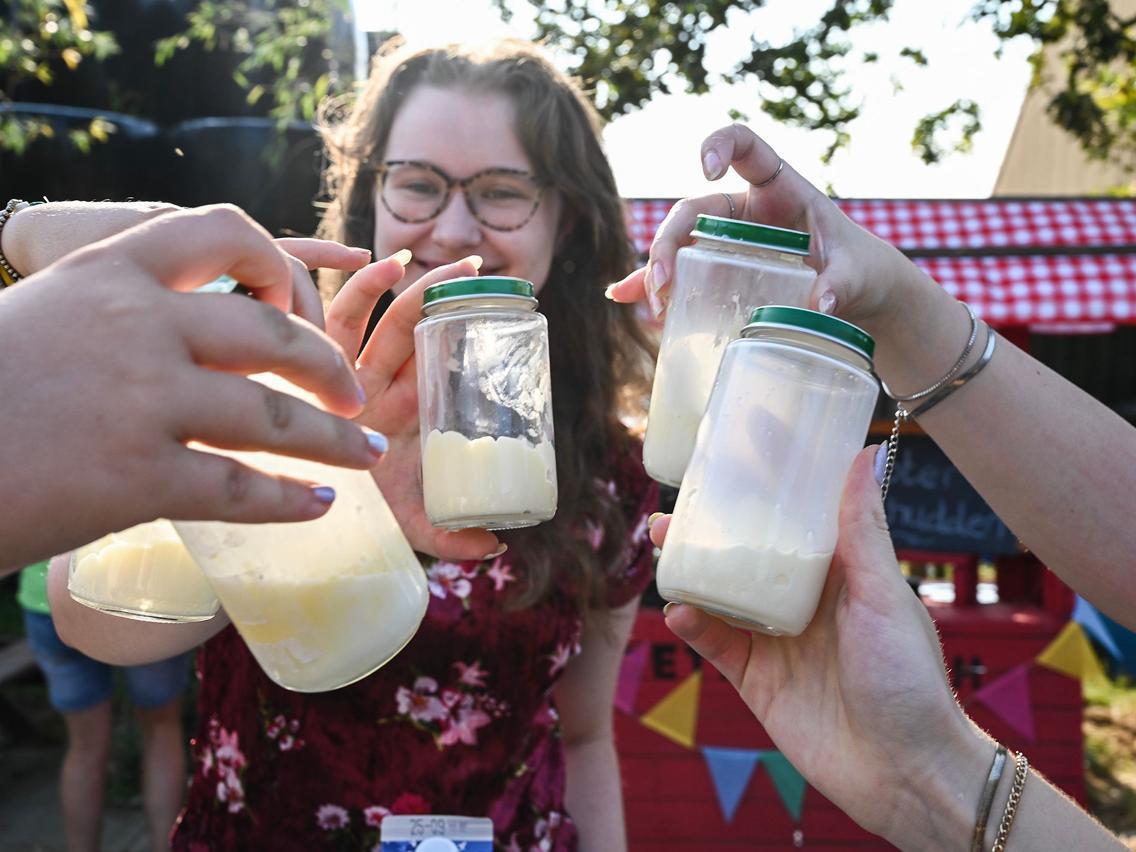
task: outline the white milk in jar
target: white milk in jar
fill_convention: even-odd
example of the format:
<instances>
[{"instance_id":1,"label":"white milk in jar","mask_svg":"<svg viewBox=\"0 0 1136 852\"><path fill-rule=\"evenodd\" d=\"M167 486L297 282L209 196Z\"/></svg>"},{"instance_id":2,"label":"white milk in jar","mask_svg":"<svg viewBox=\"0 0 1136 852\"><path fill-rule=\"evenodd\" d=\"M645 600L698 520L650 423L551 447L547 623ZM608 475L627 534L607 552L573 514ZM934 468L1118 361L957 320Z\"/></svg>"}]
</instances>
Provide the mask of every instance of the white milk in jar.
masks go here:
<instances>
[{"instance_id":1,"label":"white milk in jar","mask_svg":"<svg viewBox=\"0 0 1136 852\"><path fill-rule=\"evenodd\" d=\"M545 512L556 512L557 492L554 448L546 441L534 447L524 439L507 436L494 437L484 436L471 440L456 431L442 432L433 429L426 437L423 450L423 477L425 508L429 517L452 517L481 518L491 524L499 514L521 515L536 508ZM477 488L470 488L469 483L477 483Z\"/></svg>"},{"instance_id":2,"label":"white milk in jar","mask_svg":"<svg viewBox=\"0 0 1136 852\"><path fill-rule=\"evenodd\" d=\"M214 591L168 520L157 520L108 535L73 552L70 559L68 589L73 599L98 610L140 620L168 622L188 622L210 619L218 610L218 601Z\"/></svg>"},{"instance_id":3,"label":"white milk in jar","mask_svg":"<svg viewBox=\"0 0 1136 852\"><path fill-rule=\"evenodd\" d=\"M233 458L265 472L290 476L334 488L337 496L327 513L315 520L292 523L246 524L215 522L175 522L178 532L211 582L223 606L256 659L269 677L285 688L306 692L329 691L363 678L393 658L415 633L428 605L429 593L425 574L370 473L266 453L235 452L204 448ZM272 388L318 405L318 399L276 376L264 374L253 378Z\"/></svg>"},{"instance_id":4,"label":"white milk in jar","mask_svg":"<svg viewBox=\"0 0 1136 852\"><path fill-rule=\"evenodd\" d=\"M865 440L879 389L870 367L875 342L857 327L836 318L796 307L768 306L757 309L739 339L728 345L680 492L658 567L657 584L663 599L691 604L743 627L776 635L797 635L807 627L818 605L836 543L839 505L848 470Z\"/></svg>"},{"instance_id":5,"label":"white milk in jar","mask_svg":"<svg viewBox=\"0 0 1136 852\"><path fill-rule=\"evenodd\" d=\"M767 304L806 305L816 273L802 262L809 249L808 233L706 215L698 217L693 244L678 250L652 392L644 448L644 462L647 471L655 480L678 487L694 449L695 439L725 347L739 332L754 308Z\"/></svg>"},{"instance_id":6,"label":"white milk in jar","mask_svg":"<svg viewBox=\"0 0 1136 852\"><path fill-rule=\"evenodd\" d=\"M451 530L472 527L505 529L531 526L554 517L558 500L546 318L537 312L533 284L518 278L490 277L453 279L430 287L424 292L423 318L414 329L422 446L422 480L425 508L431 523Z\"/></svg>"}]
</instances>

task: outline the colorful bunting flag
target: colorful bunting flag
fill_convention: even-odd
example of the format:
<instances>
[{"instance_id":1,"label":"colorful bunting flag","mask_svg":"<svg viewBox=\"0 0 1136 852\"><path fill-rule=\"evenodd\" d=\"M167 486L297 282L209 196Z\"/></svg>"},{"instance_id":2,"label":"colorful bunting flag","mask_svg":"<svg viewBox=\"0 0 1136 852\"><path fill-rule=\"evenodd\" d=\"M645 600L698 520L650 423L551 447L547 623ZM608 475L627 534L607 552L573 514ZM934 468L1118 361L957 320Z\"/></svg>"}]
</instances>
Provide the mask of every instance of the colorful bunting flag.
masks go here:
<instances>
[{"instance_id":1,"label":"colorful bunting flag","mask_svg":"<svg viewBox=\"0 0 1136 852\"><path fill-rule=\"evenodd\" d=\"M635 715L635 705L650 647L648 642L638 642L625 653L619 673L614 704L617 708L630 715Z\"/></svg>"},{"instance_id":2,"label":"colorful bunting flag","mask_svg":"<svg viewBox=\"0 0 1136 852\"><path fill-rule=\"evenodd\" d=\"M1081 680L1082 684L1095 688L1106 688L1108 681L1098 659L1079 624L1071 620L1050 644L1036 659L1039 664Z\"/></svg>"},{"instance_id":3,"label":"colorful bunting flag","mask_svg":"<svg viewBox=\"0 0 1136 852\"><path fill-rule=\"evenodd\" d=\"M1012 669L976 692L970 697L970 701L979 702L988 707L1030 741L1035 741L1034 718L1028 678L1029 664L1023 664Z\"/></svg>"},{"instance_id":4,"label":"colorful bunting flag","mask_svg":"<svg viewBox=\"0 0 1136 852\"><path fill-rule=\"evenodd\" d=\"M1099 611L1078 594L1071 619L1080 624L1087 634L1093 638L1107 650L1114 660L1120 661L1123 656L1102 615Z\"/></svg>"},{"instance_id":5,"label":"colorful bunting flag","mask_svg":"<svg viewBox=\"0 0 1136 852\"><path fill-rule=\"evenodd\" d=\"M807 784L804 778L780 751L768 750L760 752L760 762L769 775L784 805L794 820L800 822L804 796Z\"/></svg>"},{"instance_id":6,"label":"colorful bunting flag","mask_svg":"<svg viewBox=\"0 0 1136 852\"><path fill-rule=\"evenodd\" d=\"M1130 675L1136 676L1136 633L1097 610L1098 614L1113 642L1120 652L1120 656L1117 660L1120 667Z\"/></svg>"},{"instance_id":7,"label":"colorful bunting flag","mask_svg":"<svg viewBox=\"0 0 1136 852\"><path fill-rule=\"evenodd\" d=\"M761 755L760 751L735 748L713 747L703 746L701 750L711 775L717 797L725 822L730 824Z\"/></svg>"},{"instance_id":8,"label":"colorful bunting flag","mask_svg":"<svg viewBox=\"0 0 1136 852\"><path fill-rule=\"evenodd\" d=\"M686 748L694 748L694 740L700 696L701 672L696 671L639 719L643 724Z\"/></svg>"}]
</instances>

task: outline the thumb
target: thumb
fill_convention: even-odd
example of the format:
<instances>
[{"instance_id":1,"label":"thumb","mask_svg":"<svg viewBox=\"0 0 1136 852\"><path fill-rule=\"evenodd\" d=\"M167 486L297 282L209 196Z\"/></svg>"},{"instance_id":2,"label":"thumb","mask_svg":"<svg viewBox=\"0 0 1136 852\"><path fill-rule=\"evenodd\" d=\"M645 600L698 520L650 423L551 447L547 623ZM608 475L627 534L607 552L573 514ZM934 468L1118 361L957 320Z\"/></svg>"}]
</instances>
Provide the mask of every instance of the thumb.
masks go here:
<instances>
[{"instance_id":1,"label":"thumb","mask_svg":"<svg viewBox=\"0 0 1136 852\"><path fill-rule=\"evenodd\" d=\"M849 306L853 303L856 294L854 284L858 270L842 262L842 252L833 250L838 240L837 234L844 214L832 205L810 205L806 217L807 229L810 234L810 253L805 262L816 270L817 276L813 284L809 302L810 307L823 313L847 315Z\"/></svg>"},{"instance_id":2,"label":"thumb","mask_svg":"<svg viewBox=\"0 0 1136 852\"><path fill-rule=\"evenodd\" d=\"M899 569L884 510L880 487L887 444L866 447L856 456L847 478L839 512L839 531L834 560L839 562L844 572L849 593L856 598L871 597L884 600L895 592L910 593Z\"/></svg>"}]
</instances>

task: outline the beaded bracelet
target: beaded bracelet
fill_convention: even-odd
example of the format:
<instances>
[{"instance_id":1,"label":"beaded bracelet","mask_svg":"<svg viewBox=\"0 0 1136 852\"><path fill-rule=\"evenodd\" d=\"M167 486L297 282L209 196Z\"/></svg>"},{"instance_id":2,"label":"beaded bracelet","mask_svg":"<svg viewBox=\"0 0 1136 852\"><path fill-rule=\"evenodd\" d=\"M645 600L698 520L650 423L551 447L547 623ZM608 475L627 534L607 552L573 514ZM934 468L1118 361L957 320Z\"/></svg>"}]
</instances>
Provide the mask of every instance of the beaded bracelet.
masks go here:
<instances>
[{"instance_id":1,"label":"beaded bracelet","mask_svg":"<svg viewBox=\"0 0 1136 852\"><path fill-rule=\"evenodd\" d=\"M3 287L12 285L21 278L20 274L15 270L4 255L2 249L2 243L0 243L0 281ZM0 236L1 238L4 226L17 210L27 203L21 199L11 199L0 213Z\"/></svg>"}]
</instances>

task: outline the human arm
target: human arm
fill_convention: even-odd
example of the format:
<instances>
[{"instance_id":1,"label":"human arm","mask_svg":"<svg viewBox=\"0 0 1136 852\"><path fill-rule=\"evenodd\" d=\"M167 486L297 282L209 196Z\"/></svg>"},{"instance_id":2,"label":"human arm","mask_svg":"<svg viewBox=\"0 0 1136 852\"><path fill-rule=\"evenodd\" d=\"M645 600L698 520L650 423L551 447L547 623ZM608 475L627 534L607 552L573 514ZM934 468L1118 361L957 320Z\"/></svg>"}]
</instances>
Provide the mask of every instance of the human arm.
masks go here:
<instances>
[{"instance_id":1,"label":"human arm","mask_svg":"<svg viewBox=\"0 0 1136 852\"><path fill-rule=\"evenodd\" d=\"M314 326L253 299L184 293L225 272L256 292L273 293L266 301L288 301L291 288L291 262L260 227L235 208L223 206L168 214L76 252L0 294L0 396L5 402L0 418L5 439L0 446L0 481L6 494L16 495L0 518L0 538L5 544L5 568L26 564L155 517L233 520L247 522L303 520L323 515L330 501L311 484L264 475L225 458L188 449L191 438L220 447L259 448L366 470L380 457L367 431L343 418L360 410L360 389L340 349ZM241 375L271 369L320 396L331 414L268 390Z\"/></svg>"},{"instance_id":2,"label":"human arm","mask_svg":"<svg viewBox=\"0 0 1136 852\"><path fill-rule=\"evenodd\" d=\"M162 624L121 617L102 612L76 602L67 590L69 554L52 558L48 574L48 595L53 623L59 636L64 643L95 659L114 665L131 666L154 662L178 655L205 642L230 623L223 609L210 619L194 623Z\"/></svg>"},{"instance_id":3,"label":"human arm","mask_svg":"<svg viewBox=\"0 0 1136 852\"><path fill-rule=\"evenodd\" d=\"M737 630L687 605L667 606L666 624L728 679L775 743L808 782L862 826L903 849L968 850L980 796L996 745L967 718L952 694L935 628L924 606L905 583L896 562L873 469L874 446L855 458L840 509L838 544L817 615L799 637L771 637ZM1111 851L1124 847L1072 801L1031 769L1012 830L1010 849ZM1009 792L1012 773L1009 766L996 793L984 847L988 850ZM668 522L663 518L652 525L651 538L662 543Z\"/></svg>"},{"instance_id":4,"label":"human arm","mask_svg":"<svg viewBox=\"0 0 1136 852\"><path fill-rule=\"evenodd\" d=\"M44 269L73 251L115 235L127 229L180 209L175 205L158 202L110 202L56 201L37 204L21 209L10 218L0 233L0 250L19 274L25 278Z\"/></svg>"},{"instance_id":5,"label":"human arm","mask_svg":"<svg viewBox=\"0 0 1136 852\"><path fill-rule=\"evenodd\" d=\"M175 205L158 202L103 202L55 201L22 208L9 218L0 233L0 251L21 276L28 277L81 248L182 209ZM366 249L346 247L332 241L300 238L282 238L275 242L290 258L291 287L261 291L261 295L283 310L292 312L322 328L323 315L321 302L307 270L324 267L348 271L359 269L368 262L371 253Z\"/></svg>"},{"instance_id":6,"label":"human arm","mask_svg":"<svg viewBox=\"0 0 1136 852\"><path fill-rule=\"evenodd\" d=\"M630 602L603 612L592 611L586 620L581 640L582 652L570 661L555 688L555 698L561 721L566 762L565 804L578 828L581 851L619 852L627 848L619 765L613 737L613 708L618 676L625 649L638 613L639 601L637 597Z\"/></svg>"},{"instance_id":7,"label":"human arm","mask_svg":"<svg viewBox=\"0 0 1136 852\"><path fill-rule=\"evenodd\" d=\"M1136 552L1136 526L1128 522L1129 503L1136 490L1136 431L1114 412L1002 338L990 363L979 375L917 421L1016 535L1069 585L1119 622L1136 627L1136 586L1130 580L1131 553ZM896 394L907 394L929 386L945 374L962 351L970 329L964 307L897 250L853 223L834 203L787 165L772 183L756 187L776 171L780 158L764 141L742 126L734 125L709 135L702 148L706 177L717 179L731 166L752 185L733 199L740 218L809 231L813 239L809 262L819 272L808 303L863 327L877 340L875 368ZM728 215L726 200L719 194L679 202L660 228L647 266L611 288L616 301L631 301L650 293L661 294L670 281L676 249L687 243L698 212ZM977 362L985 342L981 334L965 366Z\"/></svg>"}]
</instances>

